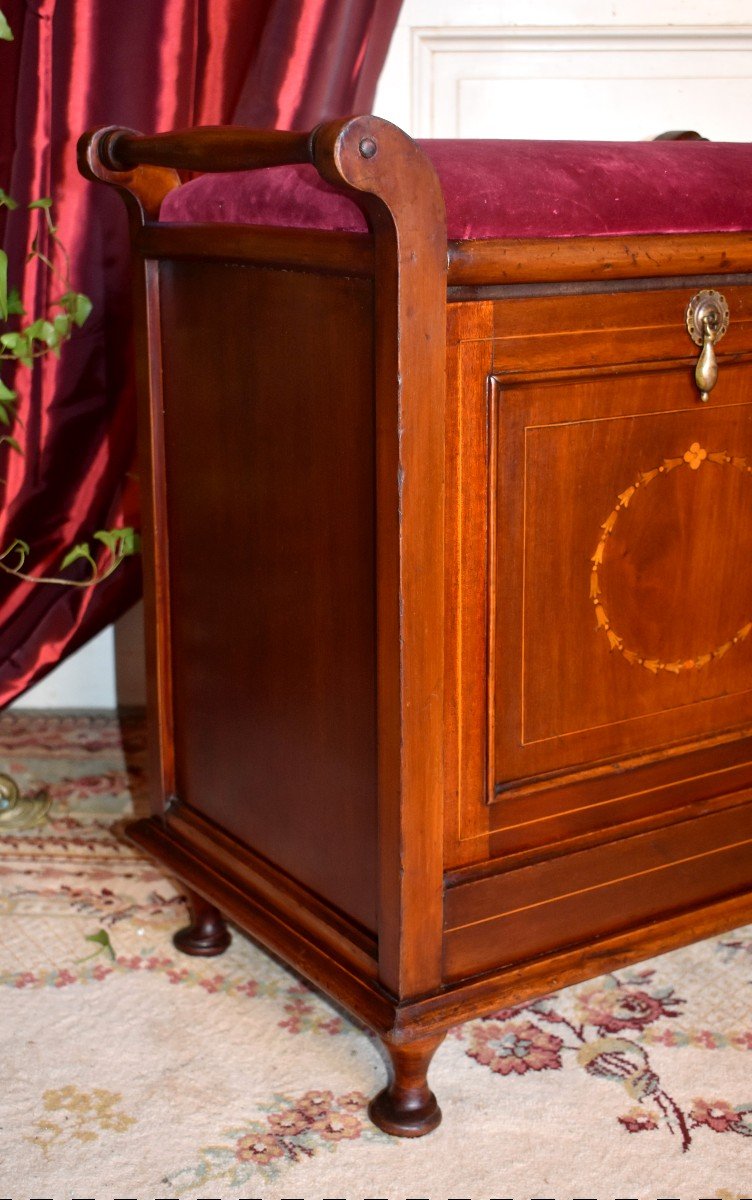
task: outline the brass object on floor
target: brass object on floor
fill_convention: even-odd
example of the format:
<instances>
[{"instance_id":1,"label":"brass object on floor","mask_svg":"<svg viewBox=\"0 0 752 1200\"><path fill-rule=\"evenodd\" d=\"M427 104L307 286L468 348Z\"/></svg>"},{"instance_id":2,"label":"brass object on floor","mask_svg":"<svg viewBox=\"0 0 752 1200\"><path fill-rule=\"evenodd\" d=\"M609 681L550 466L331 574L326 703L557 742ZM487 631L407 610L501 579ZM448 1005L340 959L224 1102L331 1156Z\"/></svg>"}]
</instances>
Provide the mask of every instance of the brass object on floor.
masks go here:
<instances>
[{"instance_id":1,"label":"brass object on floor","mask_svg":"<svg viewBox=\"0 0 752 1200\"><path fill-rule=\"evenodd\" d=\"M37 827L45 823L51 804L49 797L45 791L32 797L22 797L17 784L9 775L0 774L0 833L6 830L21 830Z\"/></svg>"}]
</instances>

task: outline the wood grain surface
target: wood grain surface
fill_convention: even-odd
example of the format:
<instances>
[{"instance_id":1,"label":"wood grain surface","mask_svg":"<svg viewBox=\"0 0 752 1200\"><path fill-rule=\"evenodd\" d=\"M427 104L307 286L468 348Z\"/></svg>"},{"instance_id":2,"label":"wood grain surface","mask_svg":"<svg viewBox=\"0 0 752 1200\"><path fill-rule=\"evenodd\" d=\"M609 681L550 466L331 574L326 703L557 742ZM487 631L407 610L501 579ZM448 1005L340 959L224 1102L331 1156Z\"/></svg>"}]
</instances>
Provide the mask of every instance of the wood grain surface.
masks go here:
<instances>
[{"instance_id":1,"label":"wood grain surface","mask_svg":"<svg viewBox=\"0 0 752 1200\"><path fill-rule=\"evenodd\" d=\"M434 1129L441 1114L425 1077L432 1054L449 1025L734 926L752 917L752 413L752 239L748 233L446 243L442 195L432 167L406 135L376 118L353 118L301 135L212 130L142 138L128 130L99 130L81 142L83 170L126 194L136 250L150 692L153 818L134 824L130 835L180 876L195 897L188 950L221 949L224 913L380 1034L393 1064L390 1085L372 1105L373 1119L390 1132L415 1137ZM310 161L330 183L361 195L370 217L368 235L157 224L160 199L179 182L175 169L222 170ZM707 405L699 402L685 309L701 286L723 290L732 319L718 350L719 380Z\"/></svg>"}]
</instances>

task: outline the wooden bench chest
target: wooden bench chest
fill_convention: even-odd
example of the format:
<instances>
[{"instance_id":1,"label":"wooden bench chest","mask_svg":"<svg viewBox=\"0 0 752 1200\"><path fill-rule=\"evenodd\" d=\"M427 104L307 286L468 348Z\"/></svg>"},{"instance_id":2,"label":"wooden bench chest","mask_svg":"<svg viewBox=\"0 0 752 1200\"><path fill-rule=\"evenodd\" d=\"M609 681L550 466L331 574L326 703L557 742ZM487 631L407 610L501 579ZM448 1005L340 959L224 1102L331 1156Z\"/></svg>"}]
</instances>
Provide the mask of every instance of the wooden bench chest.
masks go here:
<instances>
[{"instance_id":1,"label":"wooden bench chest","mask_svg":"<svg viewBox=\"0 0 752 1200\"><path fill-rule=\"evenodd\" d=\"M191 889L194 923L176 937L186 953L219 953L228 942L221 913L281 956L382 1036L394 1076L371 1106L373 1120L392 1134L422 1135L441 1120L425 1074L449 1025L737 924L752 916L752 420L752 149L689 141L616 146L444 143L421 147L377 118L357 118L302 135L215 129L146 138L113 128L82 138L82 170L123 190L131 212L137 281L154 815L129 832ZM175 169L224 172L260 169L181 185Z\"/></svg>"}]
</instances>

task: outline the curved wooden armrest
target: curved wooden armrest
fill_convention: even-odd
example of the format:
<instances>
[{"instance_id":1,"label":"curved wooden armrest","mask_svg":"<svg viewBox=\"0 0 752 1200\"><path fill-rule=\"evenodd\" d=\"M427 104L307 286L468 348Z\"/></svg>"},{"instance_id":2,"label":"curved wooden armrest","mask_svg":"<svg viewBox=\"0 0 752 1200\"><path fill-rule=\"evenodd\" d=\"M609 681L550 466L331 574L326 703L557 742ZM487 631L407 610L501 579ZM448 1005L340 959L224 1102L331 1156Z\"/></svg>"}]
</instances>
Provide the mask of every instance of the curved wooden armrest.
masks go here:
<instances>
[{"instance_id":1,"label":"curved wooden armrest","mask_svg":"<svg viewBox=\"0 0 752 1200\"><path fill-rule=\"evenodd\" d=\"M311 162L313 133L300 133L284 131L256 131L238 127L207 126L183 131L146 135L125 128L111 128L101 142L99 150L100 161L111 170L124 171L143 165L155 165L180 171L219 172L252 169L269 166Z\"/></svg>"}]
</instances>

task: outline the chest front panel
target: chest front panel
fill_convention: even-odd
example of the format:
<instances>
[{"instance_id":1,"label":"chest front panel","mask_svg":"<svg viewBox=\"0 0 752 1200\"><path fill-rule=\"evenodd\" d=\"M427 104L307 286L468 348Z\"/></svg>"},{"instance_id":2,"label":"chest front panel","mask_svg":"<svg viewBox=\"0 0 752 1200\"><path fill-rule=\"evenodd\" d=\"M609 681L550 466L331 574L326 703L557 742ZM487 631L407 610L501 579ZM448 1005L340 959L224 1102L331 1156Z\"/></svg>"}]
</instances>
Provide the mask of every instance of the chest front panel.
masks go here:
<instances>
[{"instance_id":1,"label":"chest front panel","mask_svg":"<svg viewBox=\"0 0 752 1200\"><path fill-rule=\"evenodd\" d=\"M457 455L464 468L453 476L460 502L461 581L457 618L458 690L476 714L473 733L461 728L456 862L531 848L667 810L750 782L752 712L752 390L748 358L752 345L752 304L743 286L724 287L732 322L719 351L719 381L708 402L701 404L694 378L695 348L685 328L685 310L696 288L503 301L487 306L487 338L461 348Z\"/></svg>"}]
</instances>

